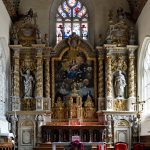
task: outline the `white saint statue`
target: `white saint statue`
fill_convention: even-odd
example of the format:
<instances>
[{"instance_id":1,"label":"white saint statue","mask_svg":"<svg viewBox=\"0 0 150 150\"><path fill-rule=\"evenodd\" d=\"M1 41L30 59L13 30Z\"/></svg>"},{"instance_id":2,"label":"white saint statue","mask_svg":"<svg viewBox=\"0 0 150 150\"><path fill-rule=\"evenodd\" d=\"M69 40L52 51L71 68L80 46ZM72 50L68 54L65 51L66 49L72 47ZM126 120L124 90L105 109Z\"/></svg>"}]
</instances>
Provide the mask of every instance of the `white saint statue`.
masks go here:
<instances>
[{"instance_id":1,"label":"white saint statue","mask_svg":"<svg viewBox=\"0 0 150 150\"><path fill-rule=\"evenodd\" d=\"M124 76L119 69L117 76L115 77L114 86L115 93L116 97L123 97L124 95L124 89L126 85L126 81Z\"/></svg>"},{"instance_id":2,"label":"white saint statue","mask_svg":"<svg viewBox=\"0 0 150 150\"><path fill-rule=\"evenodd\" d=\"M24 78L24 97L32 97L33 95L33 88L34 80L32 75L31 74L29 68L26 72L26 74L23 74L21 70L21 76L25 77Z\"/></svg>"}]
</instances>

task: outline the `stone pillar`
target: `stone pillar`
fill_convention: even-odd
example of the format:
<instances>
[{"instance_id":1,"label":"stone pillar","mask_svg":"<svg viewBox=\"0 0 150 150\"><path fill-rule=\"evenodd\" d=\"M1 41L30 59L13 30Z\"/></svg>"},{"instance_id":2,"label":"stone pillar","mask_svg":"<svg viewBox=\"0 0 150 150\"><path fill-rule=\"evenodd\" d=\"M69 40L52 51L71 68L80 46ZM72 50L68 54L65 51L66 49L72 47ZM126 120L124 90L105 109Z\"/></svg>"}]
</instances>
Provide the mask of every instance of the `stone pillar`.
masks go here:
<instances>
[{"instance_id":1,"label":"stone pillar","mask_svg":"<svg viewBox=\"0 0 150 150\"><path fill-rule=\"evenodd\" d=\"M42 136L41 138L42 134L41 131L41 127L43 124L44 119L42 115L38 115L36 116L37 126L37 141L35 142L40 143L42 143L42 138L41 140Z\"/></svg>"},{"instance_id":2,"label":"stone pillar","mask_svg":"<svg viewBox=\"0 0 150 150\"><path fill-rule=\"evenodd\" d=\"M45 83L44 81L45 85L45 97L47 98L44 99L43 106L44 110L50 110L51 106L50 103L51 105L50 92L50 62L49 58L46 58L45 61Z\"/></svg>"},{"instance_id":3,"label":"stone pillar","mask_svg":"<svg viewBox=\"0 0 150 150\"><path fill-rule=\"evenodd\" d=\"M62 129L59 129L59 142L62 142L63 141L62 136Z\"/></svg>"},{"instance_id":4,"label":"stone pillar","mask_svg":"<svg viewBox=\"0 0 150 150\"><path fill-rule=\"evenodd\" d=\"M89 137L89 142L93 142L93 137L92 139L93 135L93 130L91 129L89 129L90 139Z\"/></svg>"},{"instance_id":5,"label":"stone pillar","mask_svg":"<svg viewBox=\"0 0 150 150\"><path fill-rule=\"evenodd\" d=\"M99 54L98 59L98 110L101 111L99 110L103 110L105 109L105 105L104 90L104 68L103 64L104 65L103 63L104 59L103 52L103 48L101 47L97 47L98 53Z\"/></svg>"},{"instance_id":6,"label":"stone pillar","mask_svg":"<svg viewBox=\"0 0 150 150\"><path fill-rule=\"evenodd\" d=\"M135 91L136 93L135 84L135 58L134 54L135 50L139 47L135 46L128 45L127 48L129 52L128 59L129 60L128 64L129 62L128 67L128 106L127 106L129 111L137 111L134 109L134 105L131 103L135 103L136 101L136 95Z\"/></svg>"},{"instance_id":7,"label":"stone pillar","mask_svg":"<svg viewBox=\"0 0 150 150\"><path fill-rule=\"evenodd\" d=\"M14 135L14 141L15 145L14 146L16 145L18 140L16 139L17 135L17 123L18 119L16 114L15 114L11 116L11 131Z\"/></svg>"},{"instance_id":8,"label":"stone pillar","mask_svg":"<svg viewBox=\"0 0 150 150\"><path fill-rule=\"evenodd\" d=\"M107 137L108 139L108 144L112 145L113 141L112 142L113 137L112 130L112 116L111 115L107 115L107 121L108 129L107 127L108 131Z\"/></svg>"},{"instance_id":9,"label":"stone pillar","mask_svg":"<svg viewBox=\"0 0 150 150\"><path fill-rule=\"evenodd\" d=\"M37 49L37 72L36 87L36 110L43 110L43 62L42 49L38 48L40 49Z\"/></svg>"},{"instance_id":10,"label":"stone pillar","mask_svg":"<svg viewBox=\"0 0 150 150\"><path fill-rule=\"evenodd\" d=\"M112 62L111 53L111 47L106 47L107 51L106 60L106 66L105 64L106 68L105 77L106 89L106 93L105 91L106 95L106 110L110 111L108 110L113 110L113 105L112 90L112 70L111 66Z\"/></svg>"},{"instance_id":11,"label":"stone pillar","mask_svg":"<svg viewBox=\"0 0 150 150\"><path fill-rule=\"evenodd\" d=\"M20 109L20 67L19 69L20 65L20 52L19 48L17 49L18 48L14 49L14 89L12 99L12 111L20 111L21 107Z\"/></svg>"}]
</instances>

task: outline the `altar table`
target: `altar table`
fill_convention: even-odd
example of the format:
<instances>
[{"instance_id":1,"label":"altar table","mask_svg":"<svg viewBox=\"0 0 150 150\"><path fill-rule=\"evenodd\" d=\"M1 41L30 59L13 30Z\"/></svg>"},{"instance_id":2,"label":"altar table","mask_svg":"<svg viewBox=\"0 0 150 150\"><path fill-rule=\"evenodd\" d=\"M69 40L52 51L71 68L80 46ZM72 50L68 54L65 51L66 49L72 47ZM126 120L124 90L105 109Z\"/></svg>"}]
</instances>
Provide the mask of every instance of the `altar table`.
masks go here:
<instances>
[{"instance_id":1,"label":"altar table","mask_svg":"<svg viewBox=\"0 0 150 150\"><path fill-rule=\"evenodd\" d=\"M91 145L91 146L94 145L99 145L99 143L102 147L102 150L104 150L104 146L105 142L81 142L82 144L86 146ZM62 145L67 146L71 145L71 142L53 142L52 145L52 149L55 150L56 150L56 146L58 145Z\"/></svg>"}]
</instances>

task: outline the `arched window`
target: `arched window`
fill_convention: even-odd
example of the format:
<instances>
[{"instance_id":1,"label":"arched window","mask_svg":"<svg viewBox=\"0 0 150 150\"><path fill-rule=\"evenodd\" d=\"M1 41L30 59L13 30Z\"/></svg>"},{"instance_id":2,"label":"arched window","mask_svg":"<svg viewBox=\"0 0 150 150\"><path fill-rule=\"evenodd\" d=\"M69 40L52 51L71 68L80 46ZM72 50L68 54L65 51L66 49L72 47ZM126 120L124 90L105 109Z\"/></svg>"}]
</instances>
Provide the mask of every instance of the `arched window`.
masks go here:
<instances>
[{"instance_id":1,"label":"arched window","mask_svg":"<svg viewBox=\"0 0 150 150\"><path fill-rule=\"evenodd\" d=\"M73 33L75 33L81 37L85 40L89 39L88 38L88 12L86 6L85 6L78 0L64 0L59 6L57 11L56 18L56 39L57 43L61 41L63 39L67 38Z\"/></svg>"},{"instance_id":2,"label":"arched window","mask_svg":"<svg viewBox=\"0 0 150 150\"><path fill-rule=\"evenodd\" d=\"M146 103L144 111L144 115L150 115L150 110L149 112L150 104L150 42L147 47L146 53L144 59L144 67L143 82L143 88L144 86L143 91L143 99L144 99Z\"/></svg>"},{"instance_id":3,"label":"arched window","mask_svg":"<svg viewBox=\"0 0 150 150\"><path fill-rule=\"evenodd\" d=\"M143 119L149 116L150 116L150 110L149 112L150 106L150 37L146 37L144 41L141 49L139 53L138 71L138 91L140 98L140 100L145 101L143 113Z\"/></svg>"}]
</instances>

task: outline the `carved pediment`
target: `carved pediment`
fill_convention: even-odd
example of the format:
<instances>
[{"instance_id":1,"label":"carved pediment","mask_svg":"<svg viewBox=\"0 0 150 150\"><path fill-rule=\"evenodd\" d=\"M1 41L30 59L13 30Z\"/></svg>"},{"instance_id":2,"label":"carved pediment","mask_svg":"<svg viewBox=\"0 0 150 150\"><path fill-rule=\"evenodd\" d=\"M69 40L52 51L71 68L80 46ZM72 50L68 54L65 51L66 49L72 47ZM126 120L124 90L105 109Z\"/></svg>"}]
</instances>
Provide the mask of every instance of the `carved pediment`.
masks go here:
<instances>
[{"instance_id":1,"label":"carved pediment","mask_svg":"<svg viewBox=\"0 0 150 150\"><path fill-rule=\"evenodd\" d=\"M92 56L90 57L94 57L95 56L95 52L91 45L90 44L90 43L82 39L82 38L75 34L72 34L69 38L65 39L64 39L57 44L54 48L54 51L52 51L56 54L54 55L60 55L62 51L62 50L67 49L75 51L82 50L82 51L86 51L87 55Z\"/></svg>"},{"instance_id":2,"label":"carved pediment","mask_svg":"<svg viewBox=\"0 0 150 150\"><path fill-rule=\"evenodd\" d=\"M34 15L32 9L30 9L27 14L28 15L24 15L12 26L11 33L11 42L16 45L19 44L23 45L24 46L31 46L33 44L37 43L37 39L40 39L40 33L38 29L38 26L36 24L36 17L37 17L35 13Z\"/></svg>"}]
</instances>

